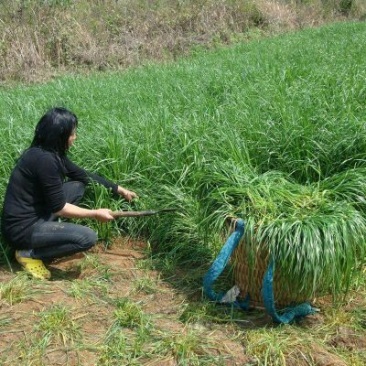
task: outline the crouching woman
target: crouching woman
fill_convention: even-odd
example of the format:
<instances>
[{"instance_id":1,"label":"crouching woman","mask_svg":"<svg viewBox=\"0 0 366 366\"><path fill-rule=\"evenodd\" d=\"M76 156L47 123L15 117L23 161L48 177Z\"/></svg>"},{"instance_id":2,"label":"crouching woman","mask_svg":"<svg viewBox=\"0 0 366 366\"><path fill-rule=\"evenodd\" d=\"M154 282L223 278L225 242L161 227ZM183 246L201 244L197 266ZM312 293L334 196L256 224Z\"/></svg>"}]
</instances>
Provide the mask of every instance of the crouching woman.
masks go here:
<instances>
[{"instance_id":1,"label":"crouching woman","mask_svg":"<svg viewBox=\"0 0 366 366\"><path fill-rule=\"evenodd\" d=\"M78 120L75 114L64 108L52 108L39 121L36 127L33 140L29 148L24 151L18 160L11 174L7 187L4 200L1 227L3 235L6 240L15 251L15 258L26 271L36 278L49 279L52 275L43 262L85 251L94 246L97 241L97 234L89 227L69 222L59 222L58 218L91 218L103 222L107 222L114 219L111 210L107 208L87 209L78 206L84 194L86 185L92 180L102 185L129 201L138 196L134 192L124 188L100 176L86 171L72 162L66 155L76 138Z\"/></svg>"}]
</instances>

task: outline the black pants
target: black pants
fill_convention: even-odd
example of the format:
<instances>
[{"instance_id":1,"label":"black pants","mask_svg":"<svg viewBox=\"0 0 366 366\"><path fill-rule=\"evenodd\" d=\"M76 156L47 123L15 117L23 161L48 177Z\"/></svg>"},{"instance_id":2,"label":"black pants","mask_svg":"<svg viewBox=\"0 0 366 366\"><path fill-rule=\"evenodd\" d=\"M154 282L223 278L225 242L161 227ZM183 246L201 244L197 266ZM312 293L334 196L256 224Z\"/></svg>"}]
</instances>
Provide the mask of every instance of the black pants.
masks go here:
<instances>
[{"instance_id":1,"label":"black pants","mask_svg":"<svg viewBox=\"0 0 366 366\"><path fill-rule=\"evenodd\" d=\"M40 219L34 226L31 238L32 250L33 248L32 258L44 260L50 260L70 255L90 249L97 241L97 234L90 228L77 224L66 222L58 222L56 216L52 215L48 218ZM83 183L75 181L71 181L64 184L64 190L67 202L73 204L78 204L83 196L85 191L85 187Z\"/></svg>"}]
</instances>

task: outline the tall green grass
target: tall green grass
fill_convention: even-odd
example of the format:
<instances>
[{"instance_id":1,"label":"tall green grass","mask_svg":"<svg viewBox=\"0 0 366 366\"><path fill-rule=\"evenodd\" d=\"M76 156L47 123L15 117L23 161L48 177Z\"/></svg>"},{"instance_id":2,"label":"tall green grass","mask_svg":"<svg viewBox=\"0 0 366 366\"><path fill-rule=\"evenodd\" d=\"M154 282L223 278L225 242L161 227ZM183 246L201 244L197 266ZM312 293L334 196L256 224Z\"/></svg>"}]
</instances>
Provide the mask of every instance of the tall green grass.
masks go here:
<instances>
[{"instance_id":1,"label":"tall green grass","mask_svg":"<svg viewBox=\"0 0 366 366\"><path fill-rule=\"evenodd\" d=\"M366 132L364 127L366 96L365 24L352 22L331 25L221 49L210 53L198 52L190 58L164 65L151 65L118 73L101 73L85 78L72 75L44 84L25 87L21 86L0 89L0 126L3 132L0 144L3 159L0 191L3 196L7 178L17 156L30 142L35 124L44 111L53 105L62 105L74 111L80 119L77 142L71 153L73 159L85 168L99 173L137 192L141 198L130 206L137 209L171 206L179 208L176 214L144 219L127 219L121 222L124 231L150 239L155 249L177 256L182 260L203 261L213 257L222 244L225 219L231 216L240 216L248 221L247 236L257 245L265 245L285 270L294 274L294 279L311 292L325 286L337 293L347 287L355 272L365 259L364 236L365 229L364 192L359 187L365 185ZM111 206L110 196L104 195L97 205ZM107 235L119 232L112 228ZM124 208L129 207L123 202L117 202Z\"/></svg>"}]
</instances>

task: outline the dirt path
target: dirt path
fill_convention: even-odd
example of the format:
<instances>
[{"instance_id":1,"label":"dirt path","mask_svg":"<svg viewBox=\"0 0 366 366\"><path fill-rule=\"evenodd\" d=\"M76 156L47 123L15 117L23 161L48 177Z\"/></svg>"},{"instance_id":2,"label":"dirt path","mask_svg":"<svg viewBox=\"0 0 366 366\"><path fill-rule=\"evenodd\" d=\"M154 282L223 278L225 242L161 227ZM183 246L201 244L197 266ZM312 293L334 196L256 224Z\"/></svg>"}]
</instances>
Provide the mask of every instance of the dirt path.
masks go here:
<instances>
[{"instance_id":1,"label":"dirt path","mask_svg":"<svg viewBox=\"0 0 366 366\"><path fill-rule=\"evenodd\" d=\"M10 305L4 294L0 304L0 365L79 365L120 364L104 362L100 359L106 344L106 336L113 325L117 299L126 298L139 305L145 315L153 321L154 334L161 334L161 339L165 340L164 334L173 338L193 331L179 319L187 304L187 295L178 291L166 281L162 280L159 272L153 269L145 269L143 262L147 260L144 244L127 240L119 243L115 242L111 249L105 250L101 245L86 256L80 254L49 264L53 279L47 282L31 280L24 275L18 265L14 263L13 274L5 267L0 268L0 283L15 283L12 287L14 303ZM244 354L244 348L241 343L232 341L225 328L211 327L208 332L204 325L200 330L198 326L193 330L198 334L209 335L209 342L204 342L204 348L213 345L214 349L203 351L216 355L218 359L225 359L225 365L242 365L249 359ZM77 337L72 336L72 330L67 328L55 338L45 341L42 337L53 337L51 332L47 332L47 327L52 328L52 320L42 317L54 308L61 309L70 309L72 321L78 326ZM177 365L175 354L162 349L162 354L150 358L151 351L145 351L145 355L132 364L151 365ZM127 327L125 331L131 338L136 337L135 330ZM26 284L27 288L17 287L16 280L20 275L19 283ZM15 296L25 296L19 303ZM43 341L45 346L38 347ZM120 365L128 364L121 361Z\"/></svg>"},{"instance_id":2,"label":"dirt path","mask_svg":"<svg viewBox=\"0 0 366 366\"><path fill-rule=\"evenodd\" d=\"M144 243L120 238L107 250L100 244L88 255L81 254L49 264L53 277L51 281L30 280L14 262L13 274L7 267L0 267L0 281L2 285L2 293L0 303L0 365L80 365L85 366L104 365L261 365L261 359L248 355L248 331L256 332L261 329L275 329L269 317L261 310L239 315L234 321L228 321L228 309L220 309L203 301L201 287L180 287L173 277L167 278L155 268ZM366 349L366 338L355 337L349 327L344 327L330 339L331 347ZM316 365L348 366L341 358L325 349L315 341L310 347L314 353L312 359ZM311 365L304 361L302 349L298 348L285 357L288 365ZM137 307L130 315L129 323L116 325L121 314L122 304L126 303ZM319 327L325 321L322 314L307 318L303 325L306 329Z\"/></svg>"}]
</instances>

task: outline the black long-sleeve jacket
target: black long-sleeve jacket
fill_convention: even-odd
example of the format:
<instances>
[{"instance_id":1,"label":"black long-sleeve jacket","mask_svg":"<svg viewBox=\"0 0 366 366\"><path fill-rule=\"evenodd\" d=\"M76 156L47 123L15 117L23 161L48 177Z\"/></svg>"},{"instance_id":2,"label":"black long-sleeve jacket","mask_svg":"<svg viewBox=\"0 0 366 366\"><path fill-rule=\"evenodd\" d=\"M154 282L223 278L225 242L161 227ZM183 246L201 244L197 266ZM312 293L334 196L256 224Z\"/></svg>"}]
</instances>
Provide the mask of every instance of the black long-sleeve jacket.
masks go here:
<instances>
[{"instance_id":1,"label":"black long-sleeve jacket","mask_svg":"<svg viewBox=\"0 0 366 366\"><path fill-rule=\"evenodd\" d=\"M65 179L75 180L88 184L91 179L109 188L115 193L117 192L117 185L95 174L89 173L75 164L67 157L61 157L57 154L37 147L31 147L23 153L13 170L9 180L5 195L3 208L1 228L4 236L9 243L16 249L30 248L30 239L32 231L32 226L41 218L46 218L62 209L66 203L66 199L62 187Z\"/></svg>"}]
</instances>

